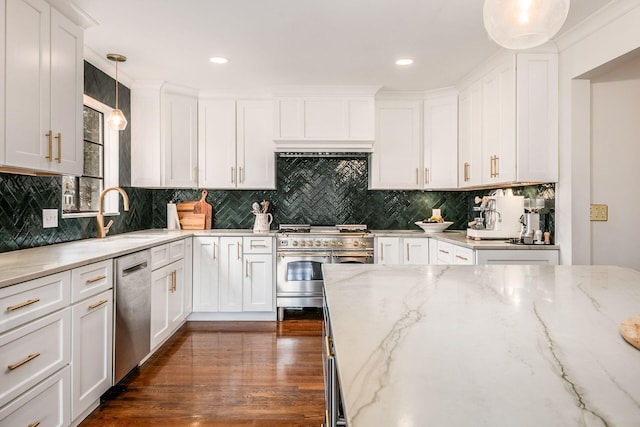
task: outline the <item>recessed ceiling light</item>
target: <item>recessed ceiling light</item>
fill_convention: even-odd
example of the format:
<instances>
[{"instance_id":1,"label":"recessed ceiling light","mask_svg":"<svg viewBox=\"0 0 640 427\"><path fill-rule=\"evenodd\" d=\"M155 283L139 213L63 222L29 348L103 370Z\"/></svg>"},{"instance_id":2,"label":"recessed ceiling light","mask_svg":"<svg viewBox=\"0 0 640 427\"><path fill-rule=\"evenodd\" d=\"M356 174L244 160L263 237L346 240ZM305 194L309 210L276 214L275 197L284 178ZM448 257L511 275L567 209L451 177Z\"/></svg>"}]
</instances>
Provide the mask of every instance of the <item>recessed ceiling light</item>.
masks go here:
<instances>
[{"instance_id":1,"label":"recessed ceiling light","mask_svg":"<svg viewBox=\"0 0 640 427\"><path fill-rule=\"evenodd\" d=\"M402 58L395 61L396 66L397 65L410 65L414 63L414 60L409 58Z\"/></svg>"},{"instance_id":2,"label":"recessed ceiling light","mask_svg":"<svg viewBox=\"0 0 640 427\"><path fill-rule=\"evenodd\" d=\"M229 59L224 57L213 57L209 58L210 62L218 64L224 64L229 62Z\"/></svg>"}]
</instances>

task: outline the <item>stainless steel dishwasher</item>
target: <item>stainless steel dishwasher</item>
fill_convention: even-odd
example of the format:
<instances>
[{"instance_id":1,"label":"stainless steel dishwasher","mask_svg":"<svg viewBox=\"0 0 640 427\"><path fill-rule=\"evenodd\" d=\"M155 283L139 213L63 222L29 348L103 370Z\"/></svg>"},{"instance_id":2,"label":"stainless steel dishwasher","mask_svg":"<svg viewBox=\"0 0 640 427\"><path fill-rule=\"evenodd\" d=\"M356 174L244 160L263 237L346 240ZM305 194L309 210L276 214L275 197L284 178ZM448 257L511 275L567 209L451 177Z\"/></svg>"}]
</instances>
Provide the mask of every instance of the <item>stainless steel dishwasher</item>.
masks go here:
<instances>
[{"instance_id":1,"label":"stainless steel dishwasher","mask_svg":"<svg viewBox=\"0 0 640 427\"><path fill-rule=\"evenodd\" d=\"M116 277L115 299L116 305L114 344L114 384L116 384L138 365L141 360L149 354L150 348L151 255L149 250L144 250L115 259Z\"/></svg>"}]
</instances>

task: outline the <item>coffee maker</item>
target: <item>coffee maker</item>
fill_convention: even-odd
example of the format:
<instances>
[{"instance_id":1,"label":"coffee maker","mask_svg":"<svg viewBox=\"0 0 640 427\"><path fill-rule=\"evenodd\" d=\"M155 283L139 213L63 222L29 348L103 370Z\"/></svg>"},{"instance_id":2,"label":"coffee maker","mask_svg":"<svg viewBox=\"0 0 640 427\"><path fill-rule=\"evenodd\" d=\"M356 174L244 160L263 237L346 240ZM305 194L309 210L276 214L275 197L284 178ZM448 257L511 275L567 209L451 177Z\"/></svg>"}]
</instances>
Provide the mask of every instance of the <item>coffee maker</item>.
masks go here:
<instances>
[{"instance_id":1,"label":"coffee maker","mask_svg":"<svg viewBox=\"0 0 640 427\"><path fill-rule=\"evenodd\" d=\"M480 203L480 206L474 207L474 211L480 212L478 218L470 223L467 232L467 238L478 240L487 239L508 239L519 238L521 233L521 219L524 208L524 196L505 195L500 189L492 194L480 198L476 198L476 203Z\"/></svg>"},{"instance_id":2,"label":"coffee maker","mask_svg":"<svg viewBox=\"0 0 640 427\"><path fill-rule=\"evenodd\" d=\"M542 234L540 226L540 215L539 213L540 209L544 208L544 199L524 199L524 214L520 217L521 227L520 240L522 243L531 244L535 243L542 244Z\"/></svg>"}]
</instances>

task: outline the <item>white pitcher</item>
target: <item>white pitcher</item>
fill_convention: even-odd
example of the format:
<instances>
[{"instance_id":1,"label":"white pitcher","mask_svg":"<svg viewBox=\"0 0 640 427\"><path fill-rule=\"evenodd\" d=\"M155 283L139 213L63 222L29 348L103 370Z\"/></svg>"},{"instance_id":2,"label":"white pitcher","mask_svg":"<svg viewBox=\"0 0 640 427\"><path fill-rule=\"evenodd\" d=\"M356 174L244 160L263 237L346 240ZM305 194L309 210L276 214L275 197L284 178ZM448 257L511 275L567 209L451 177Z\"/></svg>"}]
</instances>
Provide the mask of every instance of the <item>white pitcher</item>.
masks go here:
<instances>
[{"instance_id":1,"label":"white pitcher","mask_svg":"<svg viewBox=\"0 0 640 427\"><path fill-rule=\"evenodd\" d=\"M261 213L259 214L255 214L255 220L253 230L254 233L265 233L269 231L273 218L271 213Z\"/></svg>"}]
</instances>

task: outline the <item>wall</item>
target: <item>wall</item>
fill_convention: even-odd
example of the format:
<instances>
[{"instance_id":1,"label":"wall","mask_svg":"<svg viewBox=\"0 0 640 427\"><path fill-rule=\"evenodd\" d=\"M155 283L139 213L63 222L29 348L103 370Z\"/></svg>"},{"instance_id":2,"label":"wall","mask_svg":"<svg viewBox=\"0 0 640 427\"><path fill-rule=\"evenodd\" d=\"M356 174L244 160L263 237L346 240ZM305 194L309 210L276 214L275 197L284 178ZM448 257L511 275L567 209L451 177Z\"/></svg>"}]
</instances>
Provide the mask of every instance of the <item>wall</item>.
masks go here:
<instances>
[{"instance_id":1,"label":"wall","mask_svg":"<svg viewBox=\"0 0 640 427\"><path fill-rule=\"evenodd\" d=\"M591 88L588 73L640 47L640 6L637 0L619 0L609 5L599 13L589 18L558 40L560 73L559 80L559 147L560 177L556 192L556 209L557 242L561 247L561 264L589 264L591 260L591 236L589 219L591 162Z\"/></svg>"},{"instance_id":2,"label":"wall","mask_svg":"<svg viewBox=\"0 0 640 427\"><path fill-rule=\"evenodd\" d=\"M606 222L591 222L591 264L614 264L640 269L640 232L634 223L634 218L640 210L640 198L636 196L633 186L625 185L637 182L640 162L640 66L640 56L607 72L603 76L591 78L591 115L592 119L591 158L591 202L608 204L609 220Z\"/></svg>"}]
</instances>

